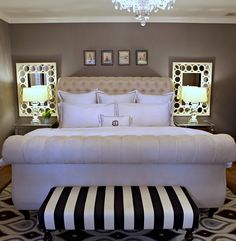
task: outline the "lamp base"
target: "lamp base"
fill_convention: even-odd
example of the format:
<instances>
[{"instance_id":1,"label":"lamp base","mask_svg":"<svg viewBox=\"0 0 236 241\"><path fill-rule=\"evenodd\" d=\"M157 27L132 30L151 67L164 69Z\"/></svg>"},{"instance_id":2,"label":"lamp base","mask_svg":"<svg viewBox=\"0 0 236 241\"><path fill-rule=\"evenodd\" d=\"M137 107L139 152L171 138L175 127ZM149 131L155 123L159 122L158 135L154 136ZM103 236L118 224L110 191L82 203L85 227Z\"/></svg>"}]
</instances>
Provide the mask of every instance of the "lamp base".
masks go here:
<instances>
[{"instance_id":1,"label":"lamp base","mask_svg":"<svg viewBox=\"0 0 236 241\"><path fill-rule=\"evenodd\" d=\"M192 117L188 120L188 124L198 124L197 116L190 116Z\"/></svg>"},{"instance_id":2,"label":"lamp base","mask_svg":"<svg viewBox=\"0 0 236 241\"><path fill-rule=\"evenodd\" d=\"M33 107L33 111L32 113L33 117L31 121L31 124L36 124L34 125L39 124L41 123L38 117L39 115L39 108L38 104L40 103L36 102L32 102Z\"/></svg>"},{"instance_id":3,"label":"lamp base","mask_svg":"<svg viewBox=\"0 0 236 241\"><path fill-rule=\"evenodd\" d=\"M198 124L197 115L198 114L197 109L197 103L193 103L192 105L191 112L191 116L188 122L188 124Z\"/></svg>"},{"instance_id":4,"label":"lamp base","mask_svg":"<svg viewBox=\"0 0 236 241\"><path fill-rule=\"evenodd\" d=\"M42 122L38 119L38 118L34 118L31 120L31 124L36 124L34 125L39 124Z\"/></svg>"}]
</instances>

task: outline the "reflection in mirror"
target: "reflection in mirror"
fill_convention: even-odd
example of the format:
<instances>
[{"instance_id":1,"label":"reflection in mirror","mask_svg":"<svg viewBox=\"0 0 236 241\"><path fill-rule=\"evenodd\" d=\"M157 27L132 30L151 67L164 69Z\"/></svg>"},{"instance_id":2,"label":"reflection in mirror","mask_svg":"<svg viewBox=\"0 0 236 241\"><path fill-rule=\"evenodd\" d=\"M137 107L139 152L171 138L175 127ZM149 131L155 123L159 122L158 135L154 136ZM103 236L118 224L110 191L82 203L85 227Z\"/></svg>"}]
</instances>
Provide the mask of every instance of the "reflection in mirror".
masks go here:
<instances>
[{"instance_id":1,"label":"reflection in mirror","mask_svg":"<svg viewBox=\"0 0 236 241\"><path fill-rule=\"evenodd\" d=\"M172 62L172 77L175 95L174 102L174 116L189 116L191 108L191 103L183 103L178 97L178 88L182 86L187 86L187 85L191 86L206 87L208 91L207 90L207 95L208 99L207 103L199 103L198 110L198 115L207 116L211 115L210 114L211 91L212 73L212 63L206 62L207 63L199 62Z\"/></svg>"},{"instance_id":2,"label":"reflection in mirror","mask_svg":"<svg viewBox=\"0 0 236 241\"><path fill-rule=\"evenodd\" d=\"M199 73L183 73L183 78L182 85L185 86L189 85L190 86L196 86L201 87L201 74Z\"/></svg>"},{"instance_id":3,"label":"reflection in mirror","mask_svg":"<svg viewBox=\"0 0 236 241\"><path fill-rule=\"evenodd\" d=\"M47 83L47 75L45 73L41 73L35 72L37 73L28 73L28 87L34 86L37 85L46 85Z\"/></svg>"},{"instance_id":4,"label":"reflection in mirror","mask_svg":"<svg viewBox=\"0 0 236 241\"><path fill-rule=\"evenodd\" d=\"M57 84L56 67L56 63L16 63L17 84L18 96L19 116L32 116L32 107L31 103L23 102L22 97L23 87L31 87L37 85L47 85L49 100L46 102L40 106L40 115L48 109L50 109L52 113L52 116L57 116L57 104L56 91L55 91Z\"/></svg>"}]
</instances>

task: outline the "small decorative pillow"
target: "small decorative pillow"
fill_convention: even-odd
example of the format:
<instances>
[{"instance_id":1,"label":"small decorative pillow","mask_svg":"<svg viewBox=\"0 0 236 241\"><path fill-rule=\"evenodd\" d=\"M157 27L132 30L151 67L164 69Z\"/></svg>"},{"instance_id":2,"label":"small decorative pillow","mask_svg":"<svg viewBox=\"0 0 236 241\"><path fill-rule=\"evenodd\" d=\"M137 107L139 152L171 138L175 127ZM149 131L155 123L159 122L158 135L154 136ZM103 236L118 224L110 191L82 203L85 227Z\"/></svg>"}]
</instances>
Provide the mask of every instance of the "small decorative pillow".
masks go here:
<instances>
[{"instance_id":1,"label":"small decorative pillow","mask_svg":"<svg viewBox=\"0 0 236 241\"><path fill-rule=\"evenodd\" d=\"M113 126L115 127L122 126L130 126L131 122L131 120L130 116L106 116L102 115L100 116L101 126L104 127L109 127Z\"/></svg>"},{"instance_id":2,"label":"small decorative pillow","mask_svg":"<svg viewBox=\"0 0 236 241\"><path fill-rule=\"evenodd\" d=\"M76 105L77 104L96 104L97 102L97 98L96 94L97 90L92 91L87 93L72 93L59 90L58 92L58 96L61 102L64 102Z\"/></svg>"},{"instance_id":3,"label":"small decorative pillow","mask_svg":"<svg viewBox=\"0 0 236 241\"><path fill-rule=\"evenodd\" d=\"M112 95L107 94L101 91L97 91L98 103L103 104L121 103L134 103L135 101L136 91L132 91L128 93L124 94Z\"/></svg>"},{"instance_id":4,"label":"small decorative pillow","mask_svg":"<svg viewBox=\"0 0 236 241\"><path fill-rule=\"evenodd\" d=\"M65 128L76 128L85 127L83 128L92 127L99 127L99 119L101 114L103 115L112 116L116 113L115 112L114 104L108 104L110 105L102 104L97 104L81 105L83 104L74 105L62 102L60 106L62 115L60 117L60 127Z\"/></svg>"},{"instance_id":5,"label":"small decorative pillow","mask_svg":"<svg viewBox=\"0 0 236 241\"><path fill-rule=\"evenodd\" d=\"M125 103L118 104L118 110L119 116L125 116L129 115L132 119L131 127L132 126L170 126L170 121L169 103L167 102L163 104L138 104L140 103L134 104L131 103L127 104L123 104Z\"/></svg>"}]
</instances>

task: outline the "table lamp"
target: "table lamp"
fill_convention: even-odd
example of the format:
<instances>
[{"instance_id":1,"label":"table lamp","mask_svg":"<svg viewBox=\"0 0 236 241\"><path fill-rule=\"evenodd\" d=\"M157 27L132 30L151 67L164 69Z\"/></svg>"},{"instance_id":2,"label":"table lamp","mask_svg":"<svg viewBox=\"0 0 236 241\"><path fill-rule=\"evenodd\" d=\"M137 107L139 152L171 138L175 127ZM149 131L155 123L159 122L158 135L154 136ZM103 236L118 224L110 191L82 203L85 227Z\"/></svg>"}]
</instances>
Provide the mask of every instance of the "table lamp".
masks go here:
<instances>
[{"instance_id":1,"label":"table lamp","mask_svg":"<svg viewBox=\"0 0 236 241\"><path fill-rule=\"evenodd\" d=\"M199 103L202 103L207 102L207 89L206 87L188 86L182 86L180 92L180 99L184 101L186 103L191 103L191 116L188 122L190 124L198 124L197 115L198 114L197 110Z\"/></svg>"},{"instance_id":2,"label":"table lamp","mask_svg":"<svg viewBox=\"0 0 236 241\"><path fill-rule=\"evenodd\" d=\"M35 85L37 86L27 87L23 88L23 99L21 99L25 102L31 102L31 103L33 107L33 117L31 123L34 124L39 124L40 122L39 118L38 117L39 115L40 103L43 103L48 100L48 95L47 86L39 85Z\"/></svg>"}]
</instances>

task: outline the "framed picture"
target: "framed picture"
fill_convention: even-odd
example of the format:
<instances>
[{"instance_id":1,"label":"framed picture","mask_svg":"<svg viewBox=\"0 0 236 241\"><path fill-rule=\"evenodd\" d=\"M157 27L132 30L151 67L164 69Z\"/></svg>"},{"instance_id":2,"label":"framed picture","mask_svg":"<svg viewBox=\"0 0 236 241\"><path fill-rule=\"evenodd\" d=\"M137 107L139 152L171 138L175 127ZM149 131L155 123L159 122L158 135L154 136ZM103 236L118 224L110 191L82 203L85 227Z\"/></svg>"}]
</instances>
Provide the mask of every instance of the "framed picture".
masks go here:
<instances>
[{"instance_id":1,"label":"framed picture","mask_svg":"<svg viewBox=\"0 0 236 241\"><path fill-rule=\"evenodd\" d=\"M146 50L136 50L136 65L147 65L148 63L148 51Z\"/></svg>"},{"instance_id":2,"label":"framed picture","mask_svg":"<svg viewBox=\"0 0 236 241\"><path fill-rule=\"evenodd\" d=\"M96 65L96 51L94 50L84 50L84 65Z\"/></svg>"},{"instance_id":3,"label":"framed picture","mask_svg":"<svg viewBox=\"0 0 236 241\"><path fill-rule=\"evenodd\" d=\"M102 50L101 53L101 64L104 65L113 65L113 50Z\"/></svg>"},{"instance_id":4,"label":"framed picture","mask_svg":"<svg viewBox=\"0 0 236 241\"><path fill-rule=\"evenodd\" d=\"M130 51L128 50L118 50L118 64L121 65L130 65Z\"/></svg>"}]
</instances>

